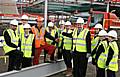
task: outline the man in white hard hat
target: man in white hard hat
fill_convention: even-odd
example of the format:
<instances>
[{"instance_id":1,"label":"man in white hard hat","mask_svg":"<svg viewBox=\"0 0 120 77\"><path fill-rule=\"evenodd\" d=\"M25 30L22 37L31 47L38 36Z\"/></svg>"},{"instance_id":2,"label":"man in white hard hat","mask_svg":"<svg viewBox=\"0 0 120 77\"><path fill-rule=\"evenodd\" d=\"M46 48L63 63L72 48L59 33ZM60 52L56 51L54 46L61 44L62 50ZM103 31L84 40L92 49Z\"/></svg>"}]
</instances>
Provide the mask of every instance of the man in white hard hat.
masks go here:
<instances>
[{"instance_id":1,"label":"man in white hard hat","mask_svg":"<svg viewBox=\"0 0 120 77\"><path fill-rule=\"evenodd\" d=\"M115 74L118 70L118 60L119 50L117 42L117 32L114 30L112 30L108 32L108 39L109 43L108 50L107 48L108 54L106 64L107 73L107 77L116 77L116 74Z\"/></svg>"},{"instance_id":2,"label":"man in white hard hat","mask_svg":"<svg viewBox=\"0 0 120 77\"><path fill-rule=\"evenodd\" d=\"M21 63L23 54L24 53L20 52L20 41L18 35L16 31L18 25L18 21L14 19L15 20L11 20L10 24L10 28L5 30L3 33L4 37L5 42L4 40L3 44L3 48L5 52L6 53L4 54L9 56L9 60L8 71L11 71L15 69L16 70L20 70L21 68L20 69L21 65L20 67Z\"/></svg>"},{"instance_id":3,"label":"man in white hard hat","mask_svg":"<svg viewBox=\"0 0 120 77\"><path fill-rule=\"evenodd\" d=\"M99 24L96 24L94 28L95 28L95 33L93 38L91 42L92 46L91 44L92 53L91 57L92 55L92 62L94 66L95 62L94 63L95 59L94 54L97 52L95 51L99 43L99 39L98 34L103 28L101 24L97 23Z\"/></svg>"},{"instance_id":4,"label":"man in white hard hat","mask_svg":"<svg viewBox=\"0 0 120 77\"><path fill-rule=\"evenodd\" d=\"M59 39L60 37L60 42L58 44L58 59L62 59L62 55L63 45L63 37L62 32L64 29L65 21L64 20L60 20L59 22L58 35Z\"/></svg>"},{"instance_id":5,"label":"man in white hard hat","mask_svg":"<svg viewBox=\"0 0 120 77\"><path fill-rule=\"evenodd\" d=\"M18 25L17 30L19 36L20 38L21 34L24 34L24 31L23 26L26 24L28 24L28 19L29 19L27 15L22 15L21 20L21 25Z\"/></svg>"},{"instance_id":6,"label":"man in white hard hat","mask_svg":"<svg viewBox=\"0 0 120 77\"><path fill-rule=\"evenodd\" d=\"M52 56L49 55L47 56L51 56L50 57L50 62L53 62L55 61L55 57L58 55L56 55L58 51L57 52L56 46L57 42L54 40L47 38L46 39L47 44L52 46L53 49L55 49L53 54L53 51L51 55ZM46 30L53 38L57 40L58 38L58 33L54 26L54 23L53 22L49 22L48 24L48 28L47 26ZM48 62L49 62L49 61L47 61L47 58L45 62Z\"/></svg>"},{"instance_id":7,"label":"man in white hard hat","mask_svg":"<svg viewBox=\"0 0 120 77\"><path fill-rule=\"evenodd\" d=\"M65 21L64 20L60 20L59 23L61 31L62 30L64 29Z\"/></svg>"},{"instance_id":8,"label":"man in white hard hat","mask_svg":"<svg viewBox=\"0 0 120 77\"><path fill-rule=\"evenodd\" d=\"M96 24L94 28L95 28L95 32L94 37L92 40L92 50L94 50L94 49L97 45L99 41L98 33L103 29L102 25L98 23L99 24Z\"/></svg>"},{"instance_id":9,"label":"man in white hard hat","mask_svg":"<svg viewBox=\"0 0 120 77\"><path fill-rule=\"evenodd\" d=\"M85 77L86 76L86 72L87 68L88 59L91 53L91 37L90 32L88 28L83 28L84 24L84 19L82 18L78 18L77 22L76 20L77 25L77 29L73 32L73 51L72 49L73 53L73 76L76 77Z\"/></svg>"},{"instance_id":10,"label":"man in white hard hat","mask_svg":"<svg viewBox=\"0 0 120 77\"><path fill-rule=\"evenodd\" d=\"M24 34L21 35L21 50L23 53L22 67L24 68L27 67L32 66L32 58L33 54L35 51L35 45L34 34L32 34L30 33L31 27L29 24L26 24L23 26L24 30Z\"/></svg>"},{"instance_id":11,"label":"man in white hard hat","mask_svg":"<svg viewBox=\"0 0 120 77\"><path fill-rule=\"evenodd\" d=\"M28 23L28 19L29 19L27 15L23 15L21 18L21 23L24 25Z\"/></svg>"},{"instance_id":12,"label":"man in white hard hat","mask_svg":"<svg viewBox=\"0 0 120 77\"><path fill-rule=\"evenodd\" d=\"M97 24L96 24L94 28L95 28L95 33L98 34L100 30L104 29L103 28L101 24L99 23Z\"/></svg>"},{"instance_id":13,"label":"man in white hard hat","mask_svg":"<svg viewBox=\"0 0 120 77\"><path fill-rule=\"evenodd\" d=\"M72 25L70 21L66 21L68 22L65 22L65 28L63 32L62 31L63 39L64 39L63 42L63 55L64 61L66 65L67 69L66 72L66 76L68 77L72 75L72 61L71 63L72 57L71 51L72 49L72 33L73 33L71 29L71 27Z\"/></svg>"},{"instance_id":14,"label":"man in white hard hat","mask_svg":"<svg viewBox=\"0 0 120 77\"><path fill-rule=\"evenodd\" d=\"M96 72L97 72L96 77L105 77L105 73L106 61L107 56L103 56L103 55L107 55L108 42L107 37L108 35L106 31L105 30L101 30L98 34L99 38L100 38L100 42L97 47L95 51L96 51L95 56Z\"/></svg>"},{"instance_id":15,"label":"man in white hard hat","mask_svg":"<svg viewBox=\"0 0 120 77\"><path fill-rule=\"evenodd\" d=\"M85 23L83 18L79 17L76 22L77 27L79 28L83 28L84 27L80 25L83 25Z\"/></svg>"}]
</instances>

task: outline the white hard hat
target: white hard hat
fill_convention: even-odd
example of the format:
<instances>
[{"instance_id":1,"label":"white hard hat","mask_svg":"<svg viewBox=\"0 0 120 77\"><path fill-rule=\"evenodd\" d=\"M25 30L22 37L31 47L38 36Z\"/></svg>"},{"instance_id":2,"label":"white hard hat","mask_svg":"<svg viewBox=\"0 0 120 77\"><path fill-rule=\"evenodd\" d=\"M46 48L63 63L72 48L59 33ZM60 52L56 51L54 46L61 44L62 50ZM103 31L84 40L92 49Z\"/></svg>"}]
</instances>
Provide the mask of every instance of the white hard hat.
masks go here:
<instances>
[{"instance_id":1,"label":"white hard hat","mask_svg":"<svg viewBox=\"0 0 120 77\"><path fill-rule=\"evenodd\" d=\"M102 25L98 23L99 24L96 24L94 28L103 29Z\"/></svg>"},{"instance_id":2,"label":"white hard hat","mask_svg":"<svg viewBox=\"0 0 120 77\"><path fill-rule=\"evenodd\" d=\"M18 25L18 21L15 19L13 20L11 20L10 23L12 25Z\"/></svg>"},{"instance_id":3,"label":"white hard hat","mask_svg":"<svg viewBox=\"0 0 120 77\"><path fill-rule=\"evenodd\" d=\"M22 27L25 28L30 28L32 27L28 24L26 24Z\"/></svg>"},{"instance_id":4,"label":"white hard hat","mask_svg":"<svg viewBox=\"0 0 120 77\"><path fill-rule=\"evenodd\" d=\"M71 25L71 23L72 22L69 21L65 22L65 25Z\"/></svg>"},{"instance_id":5,"label":"white hard hat","mask_svg":"<svg viewBox=\"0 0 120 77\"><path fill-rule=\"evenodd\" d=\"M113 37L117 39L117 32L114 30L112 30L108 32L108 36L109 36Z\"/></svg>"},{"instance_id":6,"label":"white hard hat","mask_svg":"<svg viewBox=\"0 0 120 77\"><path fill-rule=\"evenodd\" d=\"M76 22L76 23L81 24L85 23L84 22L84 19L80 17L79 17Z\"/></svg>"},{"instance_id":7,"label":"white hard hat","mask_svg":"<svg viewBox=\"0 0 120 77\"><path fill-rule=\"evenodd\" d=\"M101 30L98 34L98 36L107 36L108 35L106 31L105 30Z\"/></svg>"},{"instance_id":8,"label":"white hard hat","mask_svg":"<svg viewBox=\"0 0 120 77\"><path fill-rule=\"evenodd\" d=\"M26 15L22 15L21 19L23 19L28 20L28 16Z\"/></svg>"},{"instance_id":9,"label":"white hard hat","mask_svg":"<svg viewBox=\"0 0 120 77\"><path fill-rule=\"evenodd\" d=\"M60 20L59 23L59 25L64 25L65 24L64 20Z\"/></svg>"},{"instance_id":10,"label":"white hard hat","mask_svg":"<svg viewBox=\"0 0 120 77\"><path fill-rule=\"evenodd\" d=\"M54 23L53 22L49 22L48 25L48 27L53 27L54 25Z\"/></svg>"}]
</instances>

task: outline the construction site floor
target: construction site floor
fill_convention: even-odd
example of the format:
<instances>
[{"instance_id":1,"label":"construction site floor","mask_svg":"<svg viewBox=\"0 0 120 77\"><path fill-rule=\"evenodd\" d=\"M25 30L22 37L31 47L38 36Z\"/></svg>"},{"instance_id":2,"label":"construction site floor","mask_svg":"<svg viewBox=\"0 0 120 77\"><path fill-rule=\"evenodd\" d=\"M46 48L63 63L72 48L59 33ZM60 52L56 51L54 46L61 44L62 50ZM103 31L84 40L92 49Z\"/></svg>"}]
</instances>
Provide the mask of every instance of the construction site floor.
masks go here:
<instances>
[{"instance_id":1,"label":"construction site floor","mask_svg":"<svg viewBox=\"0 0 120 77\"><path fill-rule=\"evenodd\" d=\"M86 72L86 77L96 77L96 70L95 66L93 66L90 62L88 65L87 74ZM64 72L59 73L48 77L64 77L66 76L62 73ZM116 77L120 77L120 60L119 62L119 70L116 74ZM71 76L69 77L74 77L72 76Z\"/></svg>"}]
</instances>

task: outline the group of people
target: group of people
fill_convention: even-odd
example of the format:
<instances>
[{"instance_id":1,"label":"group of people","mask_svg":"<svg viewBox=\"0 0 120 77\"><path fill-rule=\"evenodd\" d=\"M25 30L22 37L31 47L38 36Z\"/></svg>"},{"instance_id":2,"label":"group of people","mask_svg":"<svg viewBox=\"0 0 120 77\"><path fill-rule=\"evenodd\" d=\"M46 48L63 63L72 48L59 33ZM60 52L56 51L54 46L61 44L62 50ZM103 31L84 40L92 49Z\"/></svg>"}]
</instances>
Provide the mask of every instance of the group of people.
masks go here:
<instances>
[{"instance_id":1,"label":"group of people","mask_svg":"<svg viewBox=\"0 0 120 77\"><path fill-rule=\"evenodd\" d=\"M108 32L104 30L103 29L101 24L96 24L95 27L96 30L96 34L93 40L92 41L93 46L91 46L92 48L91 57L92 55L92 64L96 66L96 73L97 73L96 77L105 77L105 73L107 70L107 77L116 77L115 72L119 71L118 70L118 60L119 50L117 42L117 32L115 30L111 30Z\"/></svg>"},{"instance_id":2,"label":"group of people","mask_svg":"<svg viewBox=\"0 0 120 77\"><path fill-rule=\"evenodd\" d=\"M21 18L21 25L19 25L17 20L15 19L10 21L10 25L9 29L5 29L3 33L4 38L3 47L5 54L9 56L9 60L8 71L17 70L21 70L21 68L29 67L30 66L39 64L40 55L43 49L47 52L50 57L51 62L53 59L54 61L54 55L56 48L57 47L53 45L46 42L47 37L48 38L54 42L55 42L55 43L59 41L59 39L54 37L55 36L53 36L44 28L42 22L43 24L43 18L41 17L39 17L36 19L37 25L31 27L30 24L28 24L29 17L27 15L23 15Z\"/></svg>"},{"instance_id":3,"label":"group of people","mask_svg":"<svg viewBox=\"0 0 120 77\"><path fill-rule=\"evenodd\" d=\"M92 62L96 67L97 74L96 77L105 77L105 72L107 69L107 77L115 77L115 72L118 71L118 55L119 51L117 43L117 32L114 30L112 30L107 33L103 28L101 24L97 23L94 28L95 28L95 33L94 38L91 38L91 33L89 29L84 27L85 22L83 18L79 17L75 23L74 27L70 21L66 21L62 20L59 21L59 26L55 26L54 22L49 22L46 29L43 26L43 18L39 16L36 20L38 24L34 26L30 26L28 23L28 19L29 19L27 15L23 15L21 18L22 25L18 25L18 21L13 19L10 23L10 28L5 30L3 33L5 41L4 42L3 48L5 52L6 55L9 55L9 66L8 71L14 70L19 70L22 68L28 67L32 65L36 65L39 64L40 55L43 49L48 55L46 56L50 58L45 58L45 62L53 62L57 59L62 59L62 55L67 68L65 72L65 76L68 77L73 75L73 77L85 77L86 75L87 66L88 62L88 59L91 55L92 59ZM73 67L72 68L72 63L73 63ZM73 62L72 61L73 58Z\"/></svg>"}]
</instances>

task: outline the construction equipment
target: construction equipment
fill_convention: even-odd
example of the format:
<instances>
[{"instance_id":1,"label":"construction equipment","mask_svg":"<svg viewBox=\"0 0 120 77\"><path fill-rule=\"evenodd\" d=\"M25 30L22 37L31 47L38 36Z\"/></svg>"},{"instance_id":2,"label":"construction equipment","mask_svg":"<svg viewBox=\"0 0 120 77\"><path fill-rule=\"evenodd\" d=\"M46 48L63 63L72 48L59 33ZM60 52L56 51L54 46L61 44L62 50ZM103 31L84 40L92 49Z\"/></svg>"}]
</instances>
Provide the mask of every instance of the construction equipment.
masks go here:
<instances>
[{"instance_id":1,"label":"construction equipment","mask_svg":"<svg viewBox=\"0 0 120 77\"><path fill-rule=\"evenodd\" d=\"M95 34L95 30L94 26L98 23L101 23L99 24L103 25L103 29L107 30L107 31L112 29L117 31L118 35L118 39L119 41L120 40L119 36L120 38L119 34L120 36L120 20L119 19L114 13L108 12L95 11L91 11L91 14L88 18L87 24L86 25L90 30L91 34L91 38L93 38ZM118 44L120 44L120 42L118 41Z\"/></svg>"}]
</instances>

